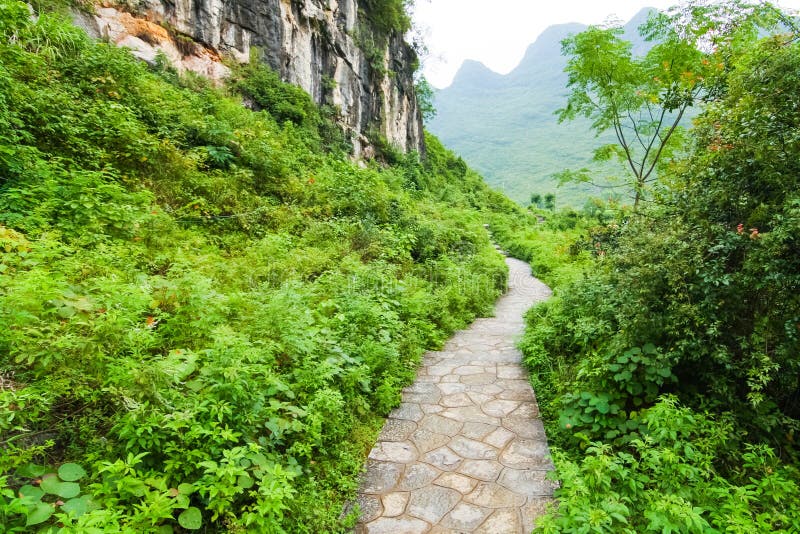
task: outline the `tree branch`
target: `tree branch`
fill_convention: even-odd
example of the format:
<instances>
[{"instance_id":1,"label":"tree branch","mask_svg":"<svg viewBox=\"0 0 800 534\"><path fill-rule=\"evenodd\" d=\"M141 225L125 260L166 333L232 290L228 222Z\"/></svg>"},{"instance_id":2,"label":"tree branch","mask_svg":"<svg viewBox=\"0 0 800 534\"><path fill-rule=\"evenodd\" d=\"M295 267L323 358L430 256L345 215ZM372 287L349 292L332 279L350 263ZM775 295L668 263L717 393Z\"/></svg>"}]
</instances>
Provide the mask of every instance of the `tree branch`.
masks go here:
<instances>
[{"instance_id":1,"label":"tree branch","mask_svg":"<svg viewBox=\"0 0 800 534\"><path fill-rule=\"evenodd\" d=\"M626 155L629 165L635 176L638 183L639 177L636 170L636 166L632 158L630 147L626 139L619 120L619 114L616 105L612 100L612 110L614 114L613 124L614 124L616 136L622 147Z\"/></svg>"},{"instance_id":2,"label":"tree branch","mask_svg":"<svg viewBox=\"0 0 800 534\"><path fill-rule=\"evenodd\" d=\"M650 176L654 169L666 144L676 129L680 122L689 103L684 103L680 109L677 117L673 122L664 139L661 143L650 167L644 177L645 179Z\"/></svg>"},{"instance_id":3,"label":"tree branch","mask_svg":"<svg viewBox=\"0 0 800 534\"><path fill-rule=\"evenodd\" d=\"M646 150L646 147L643 140L642 139L637 126L637 122L633 117L629 109L627 113L629 119L633 125L633 130L642 148Z\"/></svg>"}]
</instances>

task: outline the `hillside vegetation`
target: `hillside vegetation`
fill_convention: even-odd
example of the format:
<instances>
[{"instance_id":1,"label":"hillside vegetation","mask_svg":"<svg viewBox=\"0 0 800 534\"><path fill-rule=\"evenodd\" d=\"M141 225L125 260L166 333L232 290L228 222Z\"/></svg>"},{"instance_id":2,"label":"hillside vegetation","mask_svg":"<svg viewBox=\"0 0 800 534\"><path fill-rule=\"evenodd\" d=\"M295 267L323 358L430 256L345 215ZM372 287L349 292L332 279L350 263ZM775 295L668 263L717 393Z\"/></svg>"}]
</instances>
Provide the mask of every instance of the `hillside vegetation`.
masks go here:
<instances>
[{"instance_id":1,"label":"hillside vegetation","mask_svg":"<svg viewBox=\"0 0 800 534\"><path fill-rule=\"evenodd\" d=\"M227 88L212 88L202 79L178 76L167 67L150 70L123 49L92 41L60 17L41 12L34 22L24 2L0 0L0 532L42 531L68 533L117 532L338 532L355 523L355 512L342 513L344 503L355 496L358 473L385 414L399 401L399 389L413 378L420 354L478 315L486 315L505 284L506 268L481 225L490 217L503 218L518 212L511 202L494 192L432 136L427 139L428 159L399 155L387 147L387 165L351 163L343 136L300 89L282 84L275 74L259 66L239 67ZM262 111L244 108L243 94Z\"/></svg>"},{"instance_id":2,"label":"hillside vegetation","mask_svg":"<svg viewBox=\"0 0 800 534\"><path fill-rule=\"evenodd\" d=\"M714 91L704 96L704 112L696 119L686 151L660 178L660 190L635 214L622 211L616 220L599 224L584 219L570 249L579 261L570 267L569 256L550 256L542 273L558 272L556 297L528 313L529 328L522 344L555 457L559 504L538 523L540 532L686 532L787 533L800 531L800 473L798 469L800 338L800 56L797 31L756 42L752 25L733 24L719 32L713 6L699 9L679 20L716 32L717 46L706 59L722 66ZM740 14L763 13L741 3L725 2L719 9L734 8ZM522 251L533 249L518 233L515 239ZM777 14L767 7L766 17Z\"/></svg>"},{"instance_id":3,"label":"hillside vegetation","mask_svg":"<svg viewBox=\"0 0 800 534\"><path fill-rule=\"evenodd\" d=\"M426 159L380 144L380 161L352 162L347 139L326 110L262 65L235 66L226 87L136 61L126 50L90 40L65 19L43 12L32 18L27 3L0 0L0 533L348 532L356 521L357 476L387 412L399 402L401 388L413 379L421 354L479 315L487 315L506 284L507 270L482 224L490 223L494 238L557 290L551 300L531 310L522 347L554 454L557 503L537 523L539 532L676 533L800 532L800 477L797 442L800 418L800 38L790 19L788 34L757 40L759 25L781 18L768 6L736 1L700 3L661 22L678 24L675 39L710 37L717 47L693 48L700 66L716 65L695 124L634 213L614 203L591 202L582 212L549 209L523 210L488 186L434 136L426 136ZM391 7L369 22L390 32L407 26L402 0L374 0L367 8ZM675 84L695 79L680 72Z\"/></svg>"}]
</instances>

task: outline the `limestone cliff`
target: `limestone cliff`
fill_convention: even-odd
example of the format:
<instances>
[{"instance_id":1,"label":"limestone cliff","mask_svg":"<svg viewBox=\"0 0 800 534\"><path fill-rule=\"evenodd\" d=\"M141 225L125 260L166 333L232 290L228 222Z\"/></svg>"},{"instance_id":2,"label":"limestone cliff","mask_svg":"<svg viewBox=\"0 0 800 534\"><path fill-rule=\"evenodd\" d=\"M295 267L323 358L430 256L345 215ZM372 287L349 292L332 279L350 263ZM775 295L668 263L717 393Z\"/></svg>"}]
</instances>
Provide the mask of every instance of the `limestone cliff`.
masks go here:
<instances>
[{"instance_id":1,"label":"limestone cliff","mask_svg":"<svg viewBox=\"0 0 800 534\"><path fill-rule=\"evenodd\" d=\"M401 151L424 150L421 118L413 88L413 65L416 59L415 53L397 32L384 39L374 39L368 27L359 20L358 0L140 0L136 3L106 5L96 9L94 15L82 15L77 21L91 33L132 49L133 53L151 62L160 51L179 69L191 70L216 79L224 77L228 70L219 60L226 55L240 61L249 61L252 47L257 47L261 57L287 81L305 89L317 103L336 106L340 111L341 124L351 133L356 154L369 153L368 136L378 133ZM376 48L374 42L387 43Z\"/></svg>"}]
</instances>

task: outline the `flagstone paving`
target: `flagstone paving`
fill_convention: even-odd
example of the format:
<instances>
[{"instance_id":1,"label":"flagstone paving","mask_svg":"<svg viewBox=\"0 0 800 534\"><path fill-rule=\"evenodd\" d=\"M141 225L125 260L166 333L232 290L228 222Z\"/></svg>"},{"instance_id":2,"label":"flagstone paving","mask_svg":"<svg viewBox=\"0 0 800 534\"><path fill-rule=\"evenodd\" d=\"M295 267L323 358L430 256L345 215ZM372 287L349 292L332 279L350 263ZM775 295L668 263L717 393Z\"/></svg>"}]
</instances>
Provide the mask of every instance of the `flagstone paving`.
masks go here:
<instances>
[{"instance_id":1,"label":"flagstone paving","mask_svg":"<svg viewBox=\"0 0 800 534\"><path fill-rule=\"evenodd\" d=\"M356 530L357 534L468 533L514 534L532 531L535 520L552 498L553 484L544 477L553 468L535 397L515 343L524 330L523 314L532 304L546 299L552 294L548 287L530 275L528 264L508 257L509 290L496 304L495 317L478 319L468 329L457 332L441 350L425 354L415 383L403 390L403 403L390 414L368 458L360 489L361 518Z\"/></svg>"}]
</instances>

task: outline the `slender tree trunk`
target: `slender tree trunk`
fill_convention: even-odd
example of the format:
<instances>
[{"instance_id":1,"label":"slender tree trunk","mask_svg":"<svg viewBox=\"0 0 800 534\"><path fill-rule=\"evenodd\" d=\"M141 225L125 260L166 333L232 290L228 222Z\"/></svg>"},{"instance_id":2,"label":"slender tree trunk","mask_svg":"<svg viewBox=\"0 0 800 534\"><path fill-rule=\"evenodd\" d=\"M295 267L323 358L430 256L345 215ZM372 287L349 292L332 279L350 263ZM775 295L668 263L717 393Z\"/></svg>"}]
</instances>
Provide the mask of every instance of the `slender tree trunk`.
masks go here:
<instances>
[{"instance_id":1,"label":"slender tree trunk","mask_svg":"<svg viewBox=\"0 0 800 534\"><path fill-rule=\"evenodd\" d=\"M640 201L643 194L644 186L644 179L639 176L636 181L634 185L635 193L633 210L635 214L638 210Z\"/></svg>"}]
</instances>

